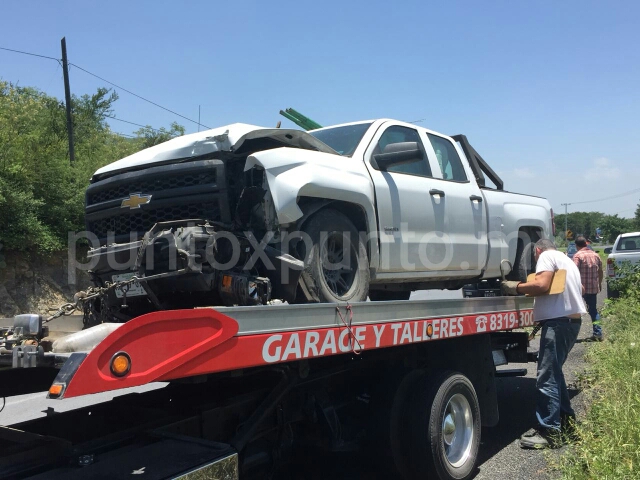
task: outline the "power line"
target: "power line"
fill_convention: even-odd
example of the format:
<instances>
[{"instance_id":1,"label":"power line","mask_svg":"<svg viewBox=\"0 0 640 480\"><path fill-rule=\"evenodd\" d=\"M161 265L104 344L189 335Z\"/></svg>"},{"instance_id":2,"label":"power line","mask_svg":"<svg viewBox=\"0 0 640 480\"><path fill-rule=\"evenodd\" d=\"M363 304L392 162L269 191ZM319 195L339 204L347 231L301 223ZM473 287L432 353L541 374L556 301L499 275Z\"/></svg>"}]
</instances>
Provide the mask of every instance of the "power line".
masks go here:
<instances>
[{"instance_id":1,"label":"power line","mask_svg":"<svg viewBox=\"0 0 640 480\"><path fill-rule=\"evenodd\" d=\"M49 59L54 60L60 64L60 60L56 58L48 56L33 53L17 50L7 48L3 47L0 47L0 50L3 50L21 54L32 56Z\"/></svg>"},{"instance_id":2,"label":"power line","mask_svg":"<svg viewBox=\"0 0 640 480\"><path fill-rule=\"evenodd\" d=\"M110 132L112 133L123 137L134 138L138 138L135 136L118 132L112 131Z\"/></svg>"},{"instance_id":3,"label":"power line","mask_svg":"<svg viewBox=\"0 0 640 480\"><path fill-rule=\"evenodd\" d=\"M200 126L211 128L199 122L189 118L156 103L116 84L85 69L73 63L69 62L69 64L88 74L97 78L109 84L134 96L155 106L171 113ZM56 61L61 66L61 62L59 59L52 57L19 50L12 49L4 47L0 47L0 50L2 50L25 55L48 59Z\"/></svg>"},{"instance_id":4,"label":"power line","mask_svg":"<svg viewBox=\"0 0 640 480\"><path fill-rule=\"evenodd\" d=\"M209 129L212 128L198 122L169 109L158 104L141 96L134 93L122 87L99 76L73 63L68 63L71 65L88 74L132 95L155 106L171 113L191 122L205 127Z\"/></svg>"},{"instance_id":5,"label":"power line","mask_svg":"<svg viewBox=\"0 0 640 480\"><path fill-rule=\"evenodd\" d=\"M113 116L109 116L105 115L105 118L107 118L137 126L144 128L149 128L154 131L157 132L162 132L162 130L153 128L148 125L144 125L133 122L119 118ZM173 137L178 136L180 135L171 135ZM164 131L168 134L169 132Z\"/></svg>"},{"instance_id":6,"label":"power line","mask_svg":"<svg viewBox=\"0 0 640 480\"><path fill-rule=\"evenodd\" d=\"M599 199L586 201L576 202L572 202L571 205L599 202L602 201L614 199L630 195L636 193L640 193L640 188L638 188L621 194L603 198Z\"/></svg>"}]
</instances>

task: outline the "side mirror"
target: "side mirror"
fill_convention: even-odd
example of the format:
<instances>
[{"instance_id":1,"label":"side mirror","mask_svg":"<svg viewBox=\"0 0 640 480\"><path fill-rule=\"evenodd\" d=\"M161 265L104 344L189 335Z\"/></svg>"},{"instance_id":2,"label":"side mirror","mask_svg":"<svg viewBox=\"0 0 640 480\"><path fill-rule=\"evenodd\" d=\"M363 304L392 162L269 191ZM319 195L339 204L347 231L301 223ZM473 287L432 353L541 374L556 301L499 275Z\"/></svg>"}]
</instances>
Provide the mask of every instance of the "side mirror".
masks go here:
<instances>
[{"instance_id":1,"label":"side mirror","mask_svg":"<svg viewBox=\"0 0 640 480\"><path fill-rule=\"evenodd\" d=\"M371 162L373 167L378 170L387 171L389 167L400 164L413 162L423 158L423 154L419 147L417 142L401 142L387 145L381 153L374 155Z\"/></svg>"},{"instance_id":2,"label":"side mirror","mask_svg":"<svg viewBox=\"0 0 640 480\"><path fill-rule=\"evenodd\" d=\"M611 254L612 252L612 247L608 247L604 249L604 253L607 254Z\"/></svg>"}]
</instances>

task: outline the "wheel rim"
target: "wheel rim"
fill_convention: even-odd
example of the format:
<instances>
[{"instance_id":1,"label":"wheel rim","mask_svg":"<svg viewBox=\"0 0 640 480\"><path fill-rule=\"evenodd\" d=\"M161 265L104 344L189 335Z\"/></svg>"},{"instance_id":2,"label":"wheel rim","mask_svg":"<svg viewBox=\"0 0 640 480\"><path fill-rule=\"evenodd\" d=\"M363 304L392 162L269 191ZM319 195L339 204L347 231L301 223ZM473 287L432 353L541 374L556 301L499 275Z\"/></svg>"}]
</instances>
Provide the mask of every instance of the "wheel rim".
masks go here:
<instances>
[{"instance_id":1,"label":"wheel rim","mask_svg":"<svg viewBox=\"0 0 640 480\"><path fill-rule=\"evenodd\" d=\"M442 423L443 440L446 459L455 468L462 466L470 458L474 433L473 420L473 416L470 405L467 399L464 395L457 393L450 398L445 408Z\"/></svg>"},{"instance_id":2,"label":"wheel rim","mask_svg":"<svg viewBox=\"0 0 640 480\"><path fill-rule=\"evenodd\" d=\"M349 245L349 255L345 256L345 240L350 244L347 237L346 239L341 232L330 232L321 250L322 270L325 281L330 290L337 296L343 296L349 292L353 287L356 276L358 257L353 245Z\"/></svg>"}]
</instances>

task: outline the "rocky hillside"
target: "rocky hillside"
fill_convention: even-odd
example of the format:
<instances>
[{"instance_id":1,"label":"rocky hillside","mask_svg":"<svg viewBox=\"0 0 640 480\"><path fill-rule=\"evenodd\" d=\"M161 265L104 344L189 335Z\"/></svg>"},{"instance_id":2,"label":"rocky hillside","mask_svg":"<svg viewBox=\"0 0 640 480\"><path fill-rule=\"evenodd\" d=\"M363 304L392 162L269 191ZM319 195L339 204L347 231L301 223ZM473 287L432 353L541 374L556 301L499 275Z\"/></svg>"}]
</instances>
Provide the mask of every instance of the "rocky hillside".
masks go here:
<instances>
[{"instance_id":1,"label":"rocky hillside","mask_svg":"<svg viewBox=\"0 0 640 480\"><path fill-rule=\"evenodd\" d=\"M75 292L85 288L90 284L88 275L84 272L76 269L75 285L69 283L69 276L67 252L63 251L47 257L38 256L21 253L4 252L0 251L0 317L10 317L19 313L37 313L46 315L49 309L57 309L61 304L71 301Z\"/></svg>"}]
</instances>

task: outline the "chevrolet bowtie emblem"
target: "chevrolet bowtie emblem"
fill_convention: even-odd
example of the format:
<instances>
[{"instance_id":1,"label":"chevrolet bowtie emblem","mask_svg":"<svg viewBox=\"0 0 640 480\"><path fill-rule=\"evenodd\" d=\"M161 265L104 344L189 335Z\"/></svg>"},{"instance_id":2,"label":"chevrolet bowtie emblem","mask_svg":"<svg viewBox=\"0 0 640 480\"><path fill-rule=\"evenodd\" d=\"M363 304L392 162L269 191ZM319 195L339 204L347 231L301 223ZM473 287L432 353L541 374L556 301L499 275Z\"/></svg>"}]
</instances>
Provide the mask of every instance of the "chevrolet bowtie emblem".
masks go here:
<instances>
[{"instance_id":1,"label":"chevrolet bowtie emblem","mask_svg":"<svg viewBox=\"0 0 640 480\"><path fill-rule=\"evenodd\" d=\"M121 208L129 207L131 209L139 209L141 205L149 203L151 199L152 195L143 195L136 193L134 194L130 194L128 198L124 199L121 204Z\"/></svg>"}]
</instances>

